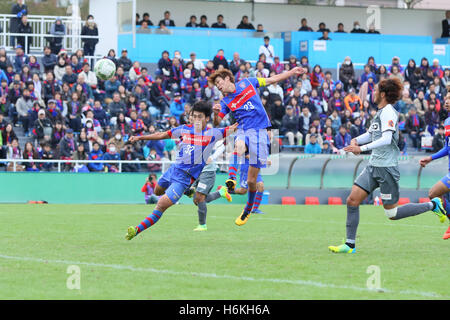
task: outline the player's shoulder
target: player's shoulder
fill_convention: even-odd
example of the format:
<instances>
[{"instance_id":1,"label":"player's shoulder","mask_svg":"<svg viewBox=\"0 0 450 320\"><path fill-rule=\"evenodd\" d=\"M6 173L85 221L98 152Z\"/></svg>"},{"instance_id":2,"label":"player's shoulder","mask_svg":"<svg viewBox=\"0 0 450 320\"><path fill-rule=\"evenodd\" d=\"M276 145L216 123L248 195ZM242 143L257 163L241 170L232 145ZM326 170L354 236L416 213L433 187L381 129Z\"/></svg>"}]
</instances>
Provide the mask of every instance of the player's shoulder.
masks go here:
<instances>
[{"instance_id":1,"label":"player's shoulder","mask_svg":"<svg viewBox=\"0 0 450 320\"><path fill-rule=\"evenodd\" d=\"M380 113L380 116L385 117L393 117L397 118L398 116L398 111L391 105L393 104L389 104L382 108L382 109Z\"/></svg>"}]
</instances>

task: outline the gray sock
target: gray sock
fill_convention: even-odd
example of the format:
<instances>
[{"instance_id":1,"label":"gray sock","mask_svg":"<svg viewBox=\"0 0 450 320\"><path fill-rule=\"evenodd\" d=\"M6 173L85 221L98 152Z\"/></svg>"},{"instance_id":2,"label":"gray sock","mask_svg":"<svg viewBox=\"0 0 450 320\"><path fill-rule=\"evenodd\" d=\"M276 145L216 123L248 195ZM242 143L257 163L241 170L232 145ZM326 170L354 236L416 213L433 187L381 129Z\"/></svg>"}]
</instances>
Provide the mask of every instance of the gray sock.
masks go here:
<instances>
[{"instance_id":1,"label":"gray sock","mask_svg":"<svg viewBox=\"0 0 450 320\"><path fill-rule=\"evenodd\" d=\"M429 211L433 209L434 205L431 201L426 203L410 203L397 207L397 211L396 216L391 220L397 220L420 214Z\"/></svg>"},{"instance_id":2,"label":"gray sock","mask_svg":"<svg viewBox=\"0 0 450 320\"><path fill-rule=\"evenodd\" d=\"M217 199L221 197L220 192L218 191L211 193L206 196L206 202L208 203Z\"/></svg>"},{"instance_id":3,"label":"gray sock","mask_svg":"<svg viewBox=\"0 0 450 320\"><path fill-rule=\"evenodd\" d=\"M352 206L347 206L347 220L346 225L347 237L346 242L349 243L354 244L355 242L357 229L359 222L359 206L354 207Z\"/></svg>"},{"instance_id":4,"label":"gray sock","mask_svg":"<svg viewBox=\"0 0 450 320\"><path fill-rule=\"evenodd\" d=\"M198 206L198 210L199 224L202 225L206 224L206 220L207 210L206 202L199 202L197 206Z\"/></svg>"}]
</instances>

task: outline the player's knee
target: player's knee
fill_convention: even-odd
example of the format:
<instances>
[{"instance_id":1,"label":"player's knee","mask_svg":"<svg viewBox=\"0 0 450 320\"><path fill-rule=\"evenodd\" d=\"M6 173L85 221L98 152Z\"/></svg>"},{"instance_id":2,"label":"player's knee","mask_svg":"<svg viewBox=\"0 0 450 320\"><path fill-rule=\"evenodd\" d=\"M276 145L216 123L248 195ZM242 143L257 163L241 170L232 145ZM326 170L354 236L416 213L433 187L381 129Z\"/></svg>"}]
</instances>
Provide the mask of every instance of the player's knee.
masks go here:
<instances>
[{"instance_id":1,"label":"player's knee","mask_svg":"<svg viewBox=\"0 0 450 320\"><path fill-rule=\"evenodd\" d=\"M346 204L347 206L351 206L354 207L359 206L360 203L359 202L356 198L351 195L349 196L348 196L346 200Z\"/></svg>"},{"instance_id":2,"label":"player's knee","mask_svg":"<svg viewBox=\"0 0 450 320\"><path fill-rule=\"evenodd\" d=\"M158 196L160 196L164 194L164 189L161 189L163 188L157 186L154 191L154 194Z\"/></svg>"},{"instance_id":3,"label":"player's knee","mask_svg":"<svg viewBox=\"0 0 450 320\"><path fill-rule=\"evenodd\" d=\"M437 196L434 190L432 188L430 191L429 189L428 197L431 199L435 198Z\"/></svg>"},{"instance_id":4,"label":"player's knee","mask_svg":"<svg viewBox=\"0 0 450 320\"><path fill-rule=\"evenodd\" d=\"M260 192L264 192L264 184L260 182L256 184L257 191Z\"/></svg>"},{"instance_id":5,"label":"player's knee","mask_svg":"<svg viewBox=\"0 0 450 320\"><path fill-rule=\"evenodd\" d=\"M389 219L394 220L396 219L397 209L397 207L390 209L386 209L385 207L384 211L385 209L385 214Z\"/></svg>"}]
</instances>

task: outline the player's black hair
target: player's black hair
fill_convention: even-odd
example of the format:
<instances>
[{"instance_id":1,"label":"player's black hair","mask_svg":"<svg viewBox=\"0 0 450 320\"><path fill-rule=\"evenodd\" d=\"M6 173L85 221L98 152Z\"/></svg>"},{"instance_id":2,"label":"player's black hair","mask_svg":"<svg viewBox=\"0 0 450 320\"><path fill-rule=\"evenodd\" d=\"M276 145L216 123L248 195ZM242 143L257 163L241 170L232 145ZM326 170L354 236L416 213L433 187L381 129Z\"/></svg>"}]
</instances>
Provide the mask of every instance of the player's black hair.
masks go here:
<instances>
[{"instance_id":1,"label":"player's black hair","mask_svg":"<svg viewBox=\"0 0 450 320\"><path fill-rule=\"evenodd\" d=\"M205 101L199 101L193 104L192 112L196 111L204 114L207 118L211 116L212 110L211 104L209 102Z\"/></svg>"}]
</instances>

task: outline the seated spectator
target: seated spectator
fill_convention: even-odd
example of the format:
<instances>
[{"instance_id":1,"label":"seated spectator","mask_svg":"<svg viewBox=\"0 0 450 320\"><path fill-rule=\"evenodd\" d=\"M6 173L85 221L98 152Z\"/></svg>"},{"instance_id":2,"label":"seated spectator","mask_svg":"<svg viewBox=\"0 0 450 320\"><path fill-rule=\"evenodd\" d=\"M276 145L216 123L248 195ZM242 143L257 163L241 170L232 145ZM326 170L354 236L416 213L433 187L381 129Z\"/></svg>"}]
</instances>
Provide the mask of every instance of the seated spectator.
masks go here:
<instances>
[{"instance_id":1,"label":"seated spectator","mask_svg":"<svg viewBox=\"0 0 450 320\"><path fill-rule=\"evenodd\" d=\"M357 21L356 20L353 24L353 29L349 32L352 33L366 33L366 31L360 27L360 23Z\"/></svg>"},{"instance_id":2,"label":"seated spectator","mask_svg":"<svg viewBox=\"0 0 450 320\"><path fill-rule=\"evenodd\" d=\"M256 29L256 33L257 32L261 33L264 32L264 28L262 24L258 24Z\"/></svg>"},{"instance_id":3,"label":"seated spectator","mask_svg":"<svg viewBox=\"0 0 450 320\"><path fill-rule=\"evenodd\" d=\"M196 102L201 100L204 95L204 90L202 90L202 89L199 82L198 81L194 81L192 90L187 100L189 103L193 104ZM209 98L208 100L210 100ZM206 96L205 97L206 99Z\"/></svg>"},{"instance_id":4,"label":"seated spectator","mask_svg":"<svg viewBox=\"0 0 450 320\"><path fill-rule=\"evenodd\" d=\"M33 100L31 96L30 92L28 88L25 88L23 91L22 96L17 100L16 107L17 112L19 121L23 122L22 123L25 134L25 136L29 136L30 116L30 112L33 106Z\"/></svg>"},{"instance_id":5,"label":"seated spectator","mask_svg":"<svg viewBox=\"0 0 450 320\"><path fill-rule=\"evenodd\" d=\"M307 31L311 32L314 30L307 25L307 20L306 18L302 18L301 21L301 27L297 30L300 31Z\"/></svg>"},{"instance_id":6,"label":"seated spectator","mask_svg":"<svg viewBox=\"0 0 450 320\"><path fill-rule=\"evenodd\" d=\"M97 78L94 72L90 70L90 66L89 63L85 62L82 66L82 70L79 75L80 76L84 76L85 83L87 83L91 88L92 89L96 89L97 85Z\"/></svg>"},{"instance_id":7,"label":"seated spectator","mask_svg":"<svg viewBox=\"0 0 450 320\"><path fill-rule=\"evenodd\" d=\"M131 128L125 117L123 112L119 112L121 113L118 113L115 126L115 131L119 130L122 136L128 138L131 132Z\"/></svg>"},{"instance_id":8,"label":"seated spectator","mask_svg":"<svg viewBox=\"0 0 450 320\"><path fill-rule=\"evenodd\" d=\"M357 137L361 135L366 132L366 130L362 124L361 119L360 117L356 117L351 125L350 130L350 135L352 139Z\"/></svg>"},{"instance_id":9,"label":"seated spectator","mask_svg":"<svg viewBox=\"0 0 450 320\"><path fill-rule=\"evenodd\" d=\"M79 143L78 142L76 151L73 152L72 156L72 160L89 160L88 155L85 149L85 144L81 143ZM89 170L87 166L87 163L84 163L72 162L70 166L74 172L89 172Z\"/></svg>"},{"instance_id":10,"label":"seated spectator","mask_svg":"<svg viewBox=\"0 0 450 320\"><path fill-rule=\"evenodd\" d=\"M269 65L268 64L268 69L270 69L270 65L274 64L273 63L273 59L275 56L274 49L273 45L270 44L270 37L266 36L264 38L264 44L262 44L259 48L259 55L264 54L266 58L266 61Z\"/></svg>"},{"instance_id":11,"label":"seated spectator","mask_svg":"<svg viewBox=\"0 0 450 320\"><path fill-rule=\"evenodd\" d=\"M57 63L57 59L56 55L52 52L49 46L45 46L44 49L44 55L42 58L42 63L44 68L44 72L46 73L50 71L53 71L54 68Z\"/></svg>"},{"instance_id":12,"label":"seated spectator","mask_svg":"<svg viewBox=\"0 0 450 320\"><path fill-rule=\"evenodd\" d=\"M269 103L270 117L271 122L274 129L280 129L282 123L282 119L285 114L285 109L280 96L276 95L274 95L271 99Z\"/></svg>"},{"instance_id":13,"label":"seated spectator","mask_svg":"<svg viewBox=\"0 0 450 320\"><path fill-rule=\"evenodd\" d=\"M337 33L346 33L344 29L344 27L343 23L338 23L337 28L338 29L334 32Z\"/></svg>"},{"instance_id":14,"label":"seated spectator","mask_svg":"<svg viewBox=\"0 0 450 320\"><path fill-rule=\"evenodd\" d=\"M320 146L317 142L317 135L315 134L311 134L309 143L305 146L305 153L308 154L320 154L322 150Z\"/></svg>"},{"instance_id":15,"label":"seated spectator","mask_svg":"<svg viewBox=\"0 0 450 320\"><path fill-rule=\"evenodd\" d=\"M426 130L431 134L429 135L434 136L435 132L435 128L436 129L439 127L440 123L440 119L439 112L437 111L434 103L430 103L429 108L425 113L424 117L426 128Z\"/></svg>"},{"instance_id":16,"label":"seated spectator","mask_svg":"<svg viewBox=\"0 0 450 320\"><path fill-rule=\"evenodd\" d=\"M148 26L153 26L153 24L151 20L150 21L149 12L148 14L147 12L143 14L143 18L142 21L140 21L139 25L143 24L141 23L145 21L146 22Z\"/></svg>"},{"instance_id":17,"label":"seated spectator","mask_svg":"<svg viewBox=\"0 0 450 320\"><path fill-rule=\"evenodd\" d=\"M107 152L104 154L103 158L105 161L108 160L120 160L120 154L117 152L119 151L116 147L115 143L112 142L108 144ZM116 163L109 163L105 162L106 170L109 172L119 172L118 164Z\"/></svg>"},{"instance_id":18,"label":"seated spectator","mask_svg":"<svg viewBox=\"0 0 450 320\"><path fill-rule=\"evenodd\" d=\"M390 77L394 77L399 79L402 83L404 80L403 75L400 73L399 68L398 66L394 65L393 67L392 65L391 73Z\"/></svg>"},{"instance_id":19,"label":"seated spectator","mask_svg":"<svg viewBox=\"0 0 450 320\"><path fill-rule=\"evenodd\" d=\"M60 159L64 160L68 160L72 159L72 156L75 150L75 143L73 137L73 130L69 128L65 132L65 137L60 140L59 149L59 155ZM62 167L64 171L69 171L72 166L68 163L64 163Z\"/></svg>"},{"instance_id":20,"label":"seated spectator","mask_svg":"<svg viewBox=\"0 0 450 320\"><path fill-rule=\"evenodd\" d=\"M440 125L439 126L437 132L434 136L433 139L432 145L433 149L432 152L435 153L441 150L445 145L445 130L444 126Z\"/></svg>"},{"instance_id":21,"label":"seated spectator","mask_svg":"<svg viewBox=\"0 0 450 320\"><path fill-rule=\"evenodd\" d=\"M148 177L147 177L144 185L140 191L145 193L145 203L148 204L153 204L158 202L159 198L159 197L154 194L154 191L156 187L157 183L157 179L156 174L152 173L150 173Z\"/></svg>"},{"instance_id":22,"label":"seated spectator","mask_svg":"<svg viewBox=\"0 0 450 320\"><path fill-rule=\"evenodd\" d=\"M320 114L324 113L324 105L322 97L318 96L318 94L317 89L314 89L311 91L311 95L310 100L314 105L316 111L315 112Z\"/></svg>"},{"instance_id":23,"label":"seated spectator","mask_svg":"<svg viewBox=\"0 0 450 320\"><path fill-rule=\"evenodd\" d=\"M110 117L118 117L116 116L120 113L126 113L126 109L125 104L121 101L120 96L121 95L117 92L114 92L111 103L109 103L108 108L109 113Z\"/></svg>"},{"instance_id":24,"label":"seated spectator","mask_svg":"<svg viewBox=\"0 0 450 320\"><path fill-rule=\"evenodd\" d=\"M25 54L24 50L24 46L20 44L17 44L15 48L16 56L14 57L13 64L14 70L16 73L20 73L22 69L23 65L28 64L29 62L29 58L27 54Z\"/></svg>"},{"instance_id":25,"label":"seated spectator","mask_svg":"<svg viewBox=\"0 0 450 320\"><path fill-rule=\"evenodd\" d=\"M63 123L59 121L58 120L55 124L54 128L50 142L51 147L54 149L56 149L59 144L61 140L65 135L65 130L63 126Z\"/></svg>"},{"instance_id":26,"label":"seated spectator","mask_svg":"<svg viewBox=\"0 0 450 320\"><path fill-rule=\"evenodd\" d=\"M122 67L125 72L128 72L132 67L132 62L128 57L128 53L126 48L123 48L121 52L121 56L118 61L118 65Z\"/></svg>"},{"instance_id":27,"label":"seated spectator","mask_svg":"<svg viewBox=\"0 0 450 320\"><path fill-rule=\"evenodd\" d=\"M2 132L2 146L4 147L6 146L7 147L11 146L13 140L18 138L15 132L14 131L12 123L8 123Z\"/></svg>"},{"instance_id":28,"label":"seated spectator","mask_svg":"<svg viewBox=\"0 0 450 320\"><path fill-rule=\"evenodd\" d=\"M198 27L197 21L197 17L195 15L191 15L190 18L189 22L187 24L186 22L186 27L194 27L192 28Z\"/></svg>"},{"instance_id":29,"label":"seated spectator","mask_svg":"<svg viewBox=\"0 0 450 320\"><path fill-rule=\"evenodd\" d=\"M89 154L88 159L91 160L103 160L104 155L102 151L98 142L94 142L93 145L92 150ZM103 171L105 167L103 163L90 163L89 162L88 167L91 172L98 172Z\"/></svg>"},{"instance_id":30,"label":"seated spectator","mask_svg":"<svg viewBox=\"0 0 450 320\"><path fill-rule=\"evenodd\" d=\"M130 123L129 123L131 130L131 134L134 136L142 136L144 131L148 130L147 129L147 128L142 120L137 117L137 112L135 111L131 111L130 114Z\"/></svg>"},{"instance_id":31,"label":"seated spectator","mask_svg":"<svg viewBox=\"0 0 450 320\"><path fill-rule=\"evenodd\" d=\"M161 158L157 153L155 149L151 149L148 156L147 155L146 160L151 161L160 161L161 159ZM161 171L161 164L159 163L148 163L147 166L148 170L153 172L157 172Z\"/></svg>"},{"instance_id":32,"label":"seated spectator","mask_svg":"<svg viewBox=\"0 0 450 320\"><path fill-rule=\"evenodd\" d=\"M346 127L343 125L342 125L339 127L339 131L336 135L334 139L336 148L340 150L349 145L350 145L350 143L352 138L350 134L347 131Z\"/></svg>"},{"instance_id":33,"label":"seated spectator","mask_svg":"<svg viewBox=\"0 0 450 320\"><path fill-rule=\"evenodd\" d=\"M417 114L415 107L411 107L406 118L405 125L405 130L408 134L413 143L413 147L421 151L421 138L425 133L425 123L422 117Z\"/></svg>"},{"instance_id":34,"label":"seated spectator","mask_svg":"<svg viewBox=\"0 0 450 320\"><path fill-rule=\"evenodd\" d=\"M211 28L222 28L226 29L227 27L225 23L223 22L224 18L222 14L219 14L217 17L217 22L212 24Z\"/></svg>"},{"instance_id":35,"label":"seated spectator","mask_svg":"<svg viewBox=\"0 0 450 320\"><path fill-rule=\"evenodd\" d=\"M50 120L46 117L46 113L44 109L40 109L38 113L38 118L34 123L33 135L38 139L38 143L41 144L45 142L50 142L51 140L53 130L53 126Z\"/></svg>"},{"instance_id":36,"label":"seated spectator","mask_svg":"<svg viewBox=\"0 0 450 320\"><path fill-rule=\"evenodd\" d=\"M177 156L177 146L174 140L172 139L167 139L165 140L164 141L164 157L172 161L175 161Z\"/></svg>"},{"instance_id":37,"label":"seated spectator","mask_svg":"<svg viewBox=\"0 0 450 320\"><path fill-rule=\"evenodd\" d=\"M22 151L19 145L19 143L17 139L16 138L11 141L13 142L7 146L6 155L6 159L11 160L9 159L16 160L23 159L22 155ZM15 170L14 169L14 163L12 162L8 162L7 169L7 171L18 171L24 171L25 167L19 162L16 162L15 166Z\"/></svg>"},{"instance_id":38,"label":"seated spectator","mask_svg":"<svg viewBox=\"0 0 450 320\"><path fill-rule=\"evenodd\" d=\"M311 114L316 115L318 111L315 106L313 102L311 102L310 97L308 94L304 94L306 95L303 95L301 105L303 110L304 107L308 108Z\"/></svg>"},{"instance_id":39,"label":"seated spectator","mask_svg":"<svg viewBox=\"0 0 450 320\"><path fill-rule=\"evenodd\" d=\"M344 98L344 102L345 108L351 112L351 113L358 112L362 109L362 106L363 104L359 96L357 95L356 95L354 87L349 90L349 94Z\"/></svg>"},{"instance_id":40,"label":"seated spectator","mask_svg":"<svg viewBox=\"0 0 450 320\"><path fill-rule=\"evenodd\" d=\"M30 160L40 159L39 158L39 156L31 142L26 142L23 154L23 159ZM24 162L24 166L26 171L40 172L40 164L33 162Z\"/></svg>"},{"instance_id":41,"label":"seated spectator","mask_svg":"<svg viewBox=\"0 0 450 320\"><path fill-rule=\"evenodd\" d=\"M312 124L312 115L308 107L302 107L302 112L299 117L299 121L298 128L299 132L301 133L303 137L305 137L309 130L310 124Z\"/></svg>"},{"instance_id":42,"label":"seated spectator","mask_svg":"<svg viewBox=\"0 0 450 320\"><path fill-rule=\"evenodd\" d=\"M322 40L326 41L331 40L333 39L329 38L329 32L327 31L323 31L322 33L322 37L321 37L317 40Z\"/></svg>"},{"instance_id":43,"label":"seated spectator","mask_svg":"<svg viewBox=\"0 0 450 320\"><path fill-rule=\"evenodd\" d=\"M444 76L444 71L442 67L439 63L439 60L435 58L434 60L433 58L433 63L431 67L431 69L433 72L433 76L441 78Z\"/></svg>"},{"instance_id":44,"label":"seated spectator","mask_svg":"<svg viewBox=\"0 0 450 320\"><path fill-rule=\"evenodd\" d=\"M41 159L44 160L51 160L55 159L55 155L51 145L48 142L43 144L42 151ZM52 171L53 163L49 162L44 162L46 163L42 163L41 169L43 170L41 171Z\"/></svg>"},{"instance_id":45,"label":"seated spectator","mask_svg":"<svg viewBox=\"0 0 450 320\"><path fill-rule=\"evenodd\" d=\"M333 148L330 142L328 141L324 141L322 151L321 153L324 154L332 154L333 150Z\"/></svg>"},{"instance_id":46,"label":"seated spectator","mask_svg":"<svg viewBox=\"0 0 450 320\"><path fill-rule=\"evenodd\" d=\"M113 77L105 82L105 86L106 98L110 99L109 100L112 99L113 93L117 92L119 87L122 84L118 81L117 76L118 75L114 75ZM106 102L108 103L110 101Z\"/></svg>"},{"instance_id":47,"label":"seated spectator","mask_svg":"<svg viewBox=\"0 0 450 320\"><path fill-rule=\"evenodd\" d=\"M370 65L366 64L364 67L364 71L361 75L360 77L359 84L361 85L366 82L368 82L368 79L371 78L372 78L375 83L376 81L376 76L371 70Z\"/></svg>"},{"instance_id":48,"label":"seated spectator","mask_svg":"<svg viewBox=\"0 0 450 320\"><path fill-rule=\"evenodd\" d=\"M62 82L64 83L68 83L70 87L77 82L77 74L74 73L71 65L66 65L65 68L65 73L62 78Z\"/></svg>"},{"instance_id":49,"label":"seated spectator","mask_svg":"<svg viewBox=\"0 0 450 320\"><path fill-rule=\"evenodd\" d=\"M114 135L107 143L109 146L112 142L116 147L116 150L119 151L123 148L125 143L122 135L121 130L117 129L114 131Z\"/></svg>"},{"instance_id":50,"label":"seated spectator","mask_svg":"<svg viewBox=\"0 0 450 320\"><path fill-rule=\"evenodd\" d=\"M320 22L322 23L319 23L319 30L318 28L317 32L321 32L326 31L331 32L326 26L324 22Z\"/></svg>"},{"instance_id":51,"label":"seated spectator","mask_svg":"<svg viewBox=\"0 0 450 320\"><path fill-rule=\"evenodd\" d=\"M319 130L314 121L318 118L314 118L313 123L311 124L307 134L306 133L305 140L305 145L309 144L311 135L316 135L317 141L317 142L321 148L322 147L323 141L323 139L319 132Z\"/></svg>"},{"instance_id":52,"label":"seated spectator","mask_svg":"<svg viewBox=\"0 0 450 320\"><path fill-rule=\"evenodd\" d=\"M209 28L209 25L207 23L207 19L206 15L202 15L200 18L200 24L199 22L198 27L203 28Z\"/></svg>"},{"instance_id":53,"label":"seated spectator","mask_svg":"<svg viewBox=\"0 0 450 320\"><path fill-rule=\"evenodd\" d=\"M413 101L414 105L416 108L417 114L420 116L424 116L425 113L428 109L428 102L425 98L424 91L420 90L417 95L417 98Z\"/></svg>"},{"instance_id":54,"label":"seated spectator","mask_svg":"<svg viewBox=\"0 0 450 320\"><path fill-rule=\"evenodd\" d=\"M255 30L254 26L248 21L248 16L244 15L240 23L237 27L237 29L246 29Z\"/></svg>"},{"instance_id":55,"label":"seated spectator","mask_svg":"<svg viewBox=\"0 0 450 320\"><path fill-rule=\"evenodd\" d=\"M374 24L371 24L369 27L369 29L367 33L370 34L380 34L380 32L376 30Z\"/></svg>"},{"instance_id":56,"label":"seated spectator","mask_svg":"<svg viewBox=\"0 0 450 320\"><path fill-rule=\"evenodd\" d=\"M124 149L121 153L121 160L130 161L141 160L141 157L136 153L132 144L126 144ZM122 172L138 172L141 166L137 163L127 163L122 165Z\"/></svg>"},{"instance_id":57,"label":"seated spectator","mask_svg":"<svg viewBox=\"0 0 450 320\"><path fill-rule=\"evenodd\" d=\"M409 91L407 90L403 90L402 95L402 99L397 102L394 106L395 109L401 114L399 118L405 116L411 106L413 106L413 102L410 97L409 95Z\"/></svg>"},{"instance_id":58,"label":"seated spectator","mask_svg":"<svg viewBox=\"0 0 450 320\"><path fill-rule=\"evenodd\" d=\"M160 20L159 24L161 25L161 23L167 27L175 27L175 25L174 21L170 19L170 13L169 11L165 11L164 14L164 19Z\"/></svg>"},{"instance_id":59,"label":"seated spectator","mask_svg":"<svg viewBox=\"0 0 450 320\"><path fill-rule=\"evenodd\" d=\"M217 54L213 59L213 63L215 71L216 70L218 69L219 65L222 65L225 69L229 69L229 66L227 61L225 57L224 56L224 51L225 50L222 49L218 50Z\"/></svg>"},{"instance_id":60,"label":"seated spectator","mask_svg":"<svg viewBox=\"0 0 450 320\"><path fill-rule=\"evenodd\" d=\"M294 110L292 106L288 105L286 108L286 114L283 116L282 121L280 133L286 136L290 145L294 145L295 143L295 139L297 140L297 144L300 145L302 144L302 133L298 130L299 118L294 114Z\"/></svg>"},{"instance_id":61,"label":"seated spectator","mask_svg":"<svg viewBox=\"0 0 450 320\"><path fill-rule=\"evenodd\" d=\"M197 59L196 58L196 54L195 52L191 52L190 57L192 64L193 62L194 68L195 69L200 71L206 68L203 63L203 62Z\"/></svg>"}]
</instances>

